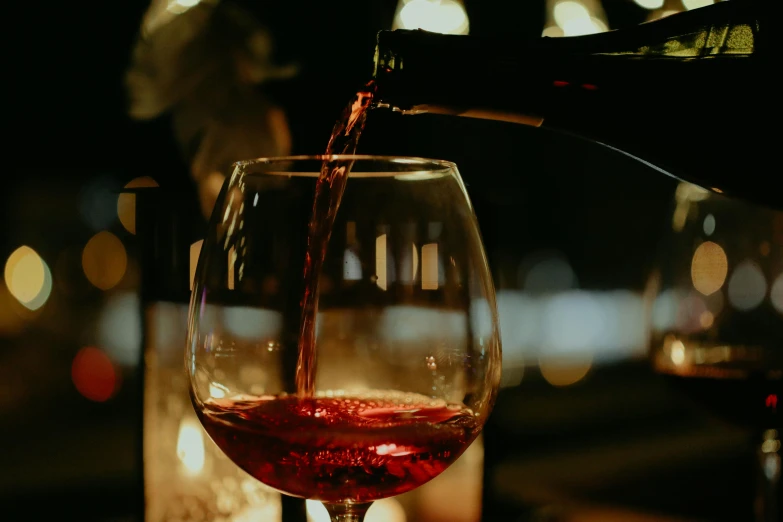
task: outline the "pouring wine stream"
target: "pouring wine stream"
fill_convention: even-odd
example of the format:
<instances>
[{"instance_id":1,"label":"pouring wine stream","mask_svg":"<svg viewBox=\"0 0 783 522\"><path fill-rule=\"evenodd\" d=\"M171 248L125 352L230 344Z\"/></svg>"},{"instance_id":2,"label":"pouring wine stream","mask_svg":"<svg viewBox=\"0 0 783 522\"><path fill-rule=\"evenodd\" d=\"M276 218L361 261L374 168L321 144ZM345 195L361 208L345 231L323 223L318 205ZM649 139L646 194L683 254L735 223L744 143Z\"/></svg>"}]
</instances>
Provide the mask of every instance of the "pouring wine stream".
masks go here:
<instances>
[{"instance_id":1,"label":"pouring wine stream","mask_svg":"<svg viewBox=\"0 0 783 522\"><path fill-rule=\"evenodd\" d=\"M368 110L372 103L374 91L374 82L370 82L358 92L344 110L340 119L336 122L326 149L324 160L316 187L312 213L308 229L308 243L304 267L304 291L301 304L302 312L300 325L299 352L296 373L297 394L301 398L311 398L314 392L316 366L315 331L318 302L319 275L324 261L335 218L345 187L352 164L351 161L333 158L334 155L354 153L365 124Z\"/></svg>"}]
</instances>

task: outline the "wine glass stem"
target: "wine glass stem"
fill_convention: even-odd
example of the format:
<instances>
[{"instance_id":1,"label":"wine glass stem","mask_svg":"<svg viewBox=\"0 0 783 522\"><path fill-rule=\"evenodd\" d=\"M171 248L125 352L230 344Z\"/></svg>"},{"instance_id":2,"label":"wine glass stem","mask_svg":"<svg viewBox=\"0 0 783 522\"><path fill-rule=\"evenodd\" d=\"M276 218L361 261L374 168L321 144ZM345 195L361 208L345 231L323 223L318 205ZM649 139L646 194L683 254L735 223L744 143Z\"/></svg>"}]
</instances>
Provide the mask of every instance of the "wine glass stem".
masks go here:
<instances>
[{"instance_id":1,"label":"wine glass stem","mask_svg":"<svg viewBox=\"0 0 783 522\"><path fill-rule=\"evenodd\" d=\"M769 429L763 433L761 445L758 449L759 478L756 505L756 522L780 522L780 500L783 496L781 477L781 433L774 429Z\"/></svg>"},{"instance_id":2,"label":"wine glass stem","mask_svg":"<svg viewBox=\"0 0 783 522\"><path fill-rule=\"evenodd\" d=\"M372 502L360 503L329 503L323 502L331 518L331 522L363 522L366 513L372 504Z\"/></svg>"}]
</instances>

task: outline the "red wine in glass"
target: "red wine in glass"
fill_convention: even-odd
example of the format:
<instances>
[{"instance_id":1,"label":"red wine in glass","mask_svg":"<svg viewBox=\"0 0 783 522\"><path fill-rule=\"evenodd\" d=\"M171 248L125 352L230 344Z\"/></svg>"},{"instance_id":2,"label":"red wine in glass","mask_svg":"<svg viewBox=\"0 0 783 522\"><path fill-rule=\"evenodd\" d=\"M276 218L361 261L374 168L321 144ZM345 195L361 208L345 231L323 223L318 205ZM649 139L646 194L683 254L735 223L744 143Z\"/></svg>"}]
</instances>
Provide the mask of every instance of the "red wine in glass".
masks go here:
<instances>
[{"instance_id":1,"label":"red wine in glass","mask_svg":"<svg viewBox=\"0 0 783 522\"><path fill-rule=\"evenodd\" d=\"M477 434L479 426L472 412L463 406L433 400L420 395L397 392L386 395L375 392L372 396L338 397L319 396L305 399L294 396L269 397L247 400L211 399L199 413L202 422L212 439L236 464L261 482L290 495L330 502L368 502L410 491L437 476L460 456Z\"/></svg>"},{"instance_id":2,"label":"red wine in glass","mask_svg":"<svg viewBox=\"0 0 783 522\"><path fill-rule=\"evenodd\" d=\"M414 158L360 157L353 154L374 95L372 84L355 97L335 127L326 155L294 158L270 158L241 162L218 200L210 231L195 280L188 327L186 358L194 407L211 438L232 461L262 482L285 493L282 511L302 515L300 498L321 500L334 521L361 521L373 501L409 491L434 478L455 461L477 436L492 406L499 379L500 348L493 288L474 215L455 166L443 161ZM450 231L437 239L438 255L452 255L452 269L438 280L438 291L413 284L410 288L428 298L426 308L438 316L472 318L472 303L484 302L481 330L434 326L424 339L403 340L404 350L388 332L395 313L385 314L387 307L412 306L407 294L385 293L392 301L372 311L369 324L351 323L361 344L335 336L329 369L316 388L315 320L318 309L319 279L334 277L335 266L323 262L344 195L369 229L429 222L439 211L438 220L447 222ZM290 291L305 286L290 306L287 294L271 304L280 320L260 338L247 338L214 322L211 310L238 306L265 306L266 287L255 284L273 278ZM357 320L374 303L374 293L355 295L337 311L340 322L355 312ZM353 162L369 165L356 192L343 193ZM398 265L410 249L397 250L393 234L387 254ZM363 264L378 260L377 247L357 250ZM306 240L302 271L288 260ZM283 213L300 213L303 202L307 229L292 214L292 221L280 220ZM378 213L378 198L392 199L390 214ZM243 284L230 287L232 272ZM450 197L448 209L439 209L445 197ZM289 343L291 330L299 337ZM386 337L394 344L385 350ZM320 175L307 179L318 168ZM267 201L258 205L261 193Z\"/></svg>"}]
</instances>

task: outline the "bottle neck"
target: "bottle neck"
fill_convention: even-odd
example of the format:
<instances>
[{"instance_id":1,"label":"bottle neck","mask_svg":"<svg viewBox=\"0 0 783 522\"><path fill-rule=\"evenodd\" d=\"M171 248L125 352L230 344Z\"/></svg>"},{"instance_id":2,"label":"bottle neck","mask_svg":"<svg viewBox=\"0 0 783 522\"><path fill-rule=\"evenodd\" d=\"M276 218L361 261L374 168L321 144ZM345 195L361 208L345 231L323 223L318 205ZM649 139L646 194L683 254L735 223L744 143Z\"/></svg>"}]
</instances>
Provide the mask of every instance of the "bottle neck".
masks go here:
<instances>
[{"instance_id":1,"label":"bottle neck","mask_svg":"<svg viewBox=\"0 0 783 522\"><path fill-rule=\"evenodd\" d=\"M374 75L377 87L376 105L411 114L430 112L514 120L508 113L521 113L532 109L543 112L540 97L554 87L567 87L576 84L586 90L597 90L599 80L611 86L614 79L626 85L638 84L654 88L672 80L655 75L655 69L672 68L672 63L746 58L759 53L759 5L769 6L768 0L732 0L693 10L634 27L594 35L514 41L432 33L421 30L380 31L376 49ZM530 114L520 123L539 124L548 114Z\"/></svg>"},{"instance_id":2,"label":"bottle neck","mask_svg":"<svg viewBox=\"0 0 783 522\"><path fill-rule=\"evenodd\" d=\"M759 20L765 20L759 7L770 7L768 0L730 0L631 28L587 36L537 39L511 43L466 36L443 35L417 31L379 32L376 56L376 105L411 114L427 112L494 119L547 127L597 142L641 160L663 172L711 189L780 207L780 197L766 185L739 173L768 172L769 154L777 148L767 128L776 95L769 75L772 53L766 51Z\"/></svg>"}]
</instances>

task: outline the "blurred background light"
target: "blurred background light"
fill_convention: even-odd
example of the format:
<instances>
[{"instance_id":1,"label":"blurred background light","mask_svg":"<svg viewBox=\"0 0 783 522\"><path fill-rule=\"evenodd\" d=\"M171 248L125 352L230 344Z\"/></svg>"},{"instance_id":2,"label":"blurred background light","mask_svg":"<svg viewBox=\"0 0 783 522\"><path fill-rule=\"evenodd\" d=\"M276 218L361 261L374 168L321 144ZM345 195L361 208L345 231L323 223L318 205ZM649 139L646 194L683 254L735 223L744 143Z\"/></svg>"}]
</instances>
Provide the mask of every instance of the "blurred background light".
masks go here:
<instances>
[{"instance_id":1,"label":"blurred background light","mask_svg":"<svg viewBox=\"0 0 783 522\"><path fill-rule=\"evenodd\" d=\"M592 365L592 358L591 354L587 353L579 355L563 356L542 355L539 359L539 368L542 375L547 382L553 386L560 387L570 386L582 380L588 373Z\"/></svg>"},{"instance_id":2,"label":"blurred background light","mask_svg":"<svg viewBox=\"0 0 783 522\"><path fill-rule=\"evenodd\" d=\"M232 306L223 308L223 315L224 327L228 333L239 339L257 340L274 339L278 336L283 324L283 317L281 313L277 311L252 307Z\"/></svg>"},{"instance_id":3,"label":"blurred background light","mask_svg":"<svg viewBox=\"0 0 783 522\"><path fill-rule=\"evenodd\" d=\"M565 36L563 29L556 25L550 25L546 27L542 32L542 36L547 37L560 37Z\"/></svg>"},{"instance_id":4,"label":"blurred background light","mask_svg":"<svg viewBox=\"0 0 783 522\"><path fill-rule=\"evenodd\" d=\"M580 380L594 363L605 364L642 357L645 352L645 308L641 294L626 290L587 291L574 289L537 295L518 290L502 290L498 292L497 302L503 350L503 386L515 386L520 383L526 367L539 361L539 366L547 379L559 386ZM656 330L674 324L680 303L679 297L671 292L665 292L658 296L653 308L653 320ZM472 311L475 331L482 332L487 328L481 315L481 303L475 303Z\"/></svg>"},{"instance_id":5,"label":"blurred background light","mask_svg":"<svg viewBox=\"0 0 783 522\"><path fill-rule=\"evenodd\" d=\"M716 243L711 241L706 241L697 247L693 255L691 263L691 276L693 285L695 289L704 295L707 296L719 290L724 284L728 271L728 259L722 247Z\"/></svg>"},{"instance_id":6,"label":"blurred background light","mask_svg":"<svg viewBox=\"0 0 783 522\"><path fill-rule=\"evenodd\" d=\"M558 2L554 5L553 12L554 19L558 26L562 27L575 20L581 20L590 18L590 13L585 5L581 2L574 0L563 0Z\"/></svg>"},{"instance_id":7,"label":"blurred background light","mask_svg":"<svg viewBox=\"0 0 783 522\"><path fill-rule=\"evenodd\" d=\"M582 291L571 291L554 295L545 301L542 316L543 335L541 342L548 352L554 354L584 353L599 345L601 338L607 334L607 317L603 306L590 293Z\"/></svg>"},{"instance_id":8,"label":"blurred background light","mask_svg":"<svg viewBox=\"0 0 783 522\"><path fill-rule=\"evenodd\" d=\"M651 313L651 326L653 330L660 332L671 329L676 324L676 317L680 302L683 298L682 294L679 290L668 288L657 295L653 303Z\"/></svg>"},{"instance_id":9,"label":"blurred background light","mask_svg":"<svg viewBox=\"0 0 783 522\"><path fill-rule=\"evenodd\" d=\"M127 266L127 256L125 248L120 240L113 234L107 231L102 231L93 236L84 247L82 255L82 267L87 278L94 286L102 290L109 290L118 284L125 274Z\"/></svg>"},{"instance_id":10,"label":"blurred background light","mask_svg":"<svg viewBox=\"0 0 783 522\"><path fill-rule=\"evenodd\" d=\"M663 7L665 2L664 0L634 0L636 4L646 9L654 10L655 9L659 9Z\"/></svg>"},{"instance_id":11,"label":"blurred background light","mask_svg":"<svg viewBox=\"0 0 783 522\"><path fill-rule=\"evenodd\" d=\"M592 0L560 0L553 2L549 2L549 12L548 17L550 21L544 31L543 36L577 36L604 32L608 30L608 25L600 2ZM558 27L559 31L553 28Z\"/></svg>"},{"instance_id":12,"label":"blurred background light","mask_svg":"<svg viewBox=\"0 0 783 522\"><path fill-rule=\"evenodd\" d=\"M757 263L751 260L745 260L738 265L734 270L728 285L728 297L730 304L739 310L746 311L751 310L760 305L766 295L767 283L763 272Z\"/></svg>"},{"instance_id":13,"label":"blurred background light","mask_svg":"<svg viewBox=\"0 0 783 522\"><path fill-rule=\"evenodd\" d=\"M188 475L197 475L203 470L205 463L205 452L203 435L202 434L203 430L197 418L190 417L184 417L181 422L177 442L177 455L184 469Z\"/></svg>"},{"instance_id":14,"label":"blurred background light","mask_svg":"<svg viewBox=\"0 0 783 522\"><path fill-rule=\"evenodd\" d=\"M45 304L52 290L52 279L50 270L48 266L35 250L27 246L21 246L10 255L6 263L4 275L6 285L11 295L19 301L22 305L31 310L36 310Z\"/></svg>"},{"instance_id":15,"label":"blurred background light","mask_svg":"<svg viewBox=\"0 0 783 522\"><path fill-rule=\"evenodd\" d=\"M124 192L119 194L117 201L117 215L121 224L126 230L132 234L136 234L136 194ZM159 186L157 182L150 176L144 176L133 179L124 186L125 189L152 187Z\"/></svg>"},{"instance_id":16,"label":"blurred background light","mask_svg":"<svg viewBox=\"0 0 783 522\"><path fill-rule=\"evenodd\" d=\"M112 357L117 362L128 367L132 367L140 363L142 329L139 298L137 294L132 292L116 293L110 296L101 310L97 322L97 336L98 342Z\"/></svg>"},{"instance_id":17,"label":"blurred background light","mask_svg":"<svg viewBox=\"0 0 783 522\"><path fill-rule=\"evenodd\" d=\"M682 0L682 3L685 9L689 10L707 6L715 3L714 0Z\"/></svg>"},{"instance_id":18,"label":"blurred background light","mask_svg":"<svg viewBox=\"0 0 783 522\"><path fill-rule=\"evenodd\" d=\"M195 6L199 4L202 0L169 0L168 2L167 9L172 12L178 14L182 13Z\"/></svg>"},{"instance_id":19,"label":"blurred background light","mask_svg":"<svg viewBox=\"0 0 783 522\"><path fill-rule=\"evenodd\" d=\"M716 226L716 221L714 215L708 214L705 218L703 224L703 228L705 235L709 236L713 234L715 230Z\"/></svg>"},{"instance_id":20,"label":"blurred background light","mask_svg":"<svg viewBox=\"0 0 783 522\"><path fill-rule=\"evenodd\" d=\"M597 18L592 17L573 19L563 24L562 28L565 36L575 36L593 34L607 31L608 29L605 23Z\"/></svg>"},{"instance_id":21,"label":"blurred background light","mask_svg":"<svg viewBox=\"0 0 783 522\"><path fill-rule=\"evenodd\" d=\"M529 256L521 262L518 277L525 292L535 294L539 293L564 291L576 288L578 283L575 273L565 256L557 252L537 252Z\"/></svg>"},{"instance_id":22,"label":"blurred background light","mask_svg":"<svg viewBox=\"0 0 783 522\"><path fill-rule=\"evenodd\" d=\"M407 518L403 507L397 499L393 498L388 498L375 501L366 514L365 518L365 522L406 522ZM327 511L321 502L313 500L307 500L306 504L307 522L328 522L331 520Z\"/></svg>"},{"instance_id":23,"label":"blurred background light","mask_svg":"<svg viewBox=\"0 0 783 522\"><path fill-rule=\"evenodd\" d=\"M71 372L73 384L81 395L94 402L105 402L113 396L118 386L118 376L111 360L104 352L97 348L88 346L79 350L72 363Z\"/></svg>"},{"instance_id":24,"label":"blurred background light","mask_svg":"<svg viewBox=\"0 0 783 522\"><path fill-rule=\"evenodd\" d=\"M456 0L400 0L394 20L393 29L419 29L446 34L469 34L469 23L468 16L462 3Z\"/></svg>"}]
</instances>

